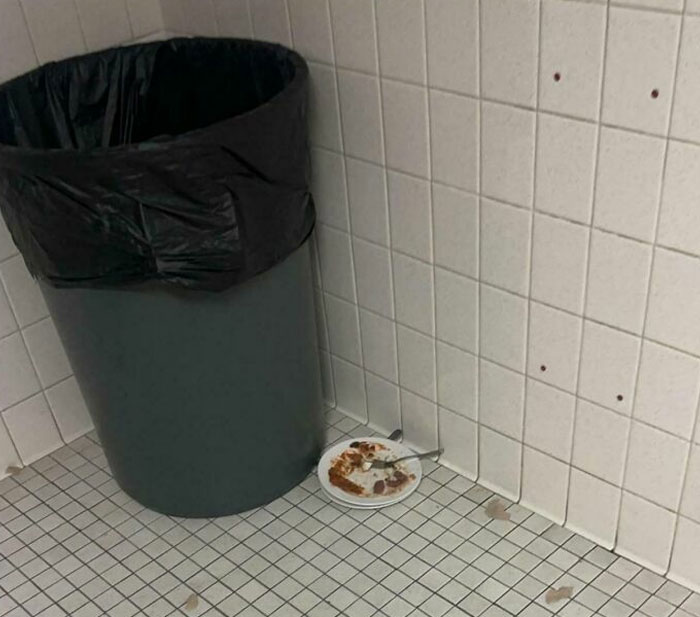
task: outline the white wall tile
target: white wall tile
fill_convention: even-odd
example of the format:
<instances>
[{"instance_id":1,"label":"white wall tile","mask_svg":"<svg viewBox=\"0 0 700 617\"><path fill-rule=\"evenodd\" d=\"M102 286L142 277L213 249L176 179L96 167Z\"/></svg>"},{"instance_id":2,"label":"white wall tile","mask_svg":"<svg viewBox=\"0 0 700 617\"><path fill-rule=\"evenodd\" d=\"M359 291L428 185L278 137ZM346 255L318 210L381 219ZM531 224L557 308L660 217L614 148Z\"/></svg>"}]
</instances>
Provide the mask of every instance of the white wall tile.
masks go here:
<instances>
[{"instance_id":1,"label":"white wall tile","mask_svg":"<svg viewBox=\"0 0 700 617\"><path fill-rule=\"evenodd\" d=\"M576 415L572 463L578 468L616 485L621 487L623 476L623 470L627 445L630 420L613 412L583 400L579 400Z\"/></svg>"},{"instance_id":2,"label":"white wall tile","mask_svg":"<svg viewBox=\"0 0 700 617\"><path fill-rule=\"evenodd\" d=\"M75 0L78 11L88 51L93 51L115 46L132 38L132 32L126 6L124 0Z\"/></svg>"},{"instance_id":3,"label":"white wall tile","mask_svg":"<svg viewBox=\"0 0 700 617\"><path fill-rule=\"evenodd\" d=\"M470 419L476 420L477 414L477 396L478 392L477 379L477 360L475 356L450 345L437 341L436 345L437 367L437 401L439 405Z\"/></svg>"},{"instance_id":4,"label":"white wall tile","mask_svg":"<svg viewBox=\"0 0 700 617\"><path fill-rule=\"evenodd\" d=\"M19 0L3 0L0 4L0 39L2 43L2 53L0 57L0 83L33 69L37 66L37 59L25 20L22 11ZM0 255L4 250L0 248ZM0 245L5 243L0 241Z\"/></svg>"},{"instance_id":5,"label":"white wall tile","mask_svg":"<svg viewBox=\"0 0 700 617\"><path fill-rule=\"evenodd\" d=\"M21 461L19 456L10 437L9 433L1 416L0 417L0 469L2 469L4 473L9 466L21 466Z\"/></svg>"},{"instance_id":6,"label":"white wall tile","mask_svg":"<svg viewBox=\"0 0 700 617\"><path fill-rule=\"evenodd\" d=\"M693 444L690 449L689 461L679 511L681 514L690 518L697 522L700 522L700 446Z\"/></svg>"},{"instance_id":7,"label":"white wall tile","mask_svg":"<svg viewBox=\"0 0 700 617\"><path fill-rule=\"evenodd\" d=\"M338 96L333 69L326 66L313 63L309 63L310 80L309 87L309 139L312 144L339 151L341 142Z\"/></svg>"},{"instance_id":8,"label":"white wall tile","mask_svg":"<svg viewBox=\"0 0 700 617\"><path fill-rule=\"evenodd\" d=\"M427 181L397 172L388 172L388 184L389 206L391 225L391 238L392 248L409 254L426 261L432 261L430 186Z\"/></svg>"},{"instance_id":9,"label":"white wall tile","mask_svg":"<svg viewBox=\"0 0 700 617\"><path fill-rule=\"evenodd\" d=\"M534 222L532 266L532 298L575 313L582 313L589 239L589 228L542 215L535 215Z\"/></svg>"},{"instance_id":10,"label":"white wall tile","mask_svg":"<svg viewBox=\"0 0 700 617\"><path fill-rule=\"evenodd\" d=\"M525 370L525 356L527 317L527 300L487 286L480 285L480 352L482 356L521 372Z\"/></svg>"},{"instance_id":11,"label":"white wall tile","mask_svg":"<svg viewBox=\"0 0 700 617\"><path fill-rule=\"evenodd\" d=\"M658 243L696 254L700 254L700 215L696 206L700 196L700 147L671 141L669 145L664 186L659 224Z\"/></svg>"},{"instance_id":12,"label":"white wall tile","mask_svg":"<svg viewBox=\"0 0 700 617\"><path fill-rule=\"evenodd\" d=\"M356 301L355 287L353 277L352 252L349 235L331 228L324 225L317 225L317 237L321 266L322 281L325 290L352 302Z\"/></svg>"},{"instance_id":13,"label":"white wall tile","mask_svg":"<svg viewBox=\"0 0 700 617\"><path fill-rule=\"evenodd\" d=\"M697 558L697 547L700 543L700 525L680 516L678 523L671 562L668 576L673 580L688 587L697 589L700 585L700 563Z\"/></svg>"},{"instance_id":14,"label":"white wall tile","mask_svg":"<svg viewBox=\"0 0 700 617\"><path fill-rule=\"evenodd\" d=\"M605 122L652 133L664 134L668 126L675 65L675 59L681 18L677 15L612 7L609 13L609 24L602 117ZM651 96L653 91L658 92L658 97Z\"/></svg>"},{"instance_id":15,"label":"white wall tile","mask_svg":"<svg viewBox=\"0 0 700 617\"><path fill-rule=\"evenodd\" d=\"M24 11L39 62L43 64L47 62L81 54L85 52L86 48L76 7L72 0L21 0Z\"/></svg>"},{"instance_id":16,"label":"white wall tile","mask_svg":"<svg viewBox=\"0 0 700 617\"><path fill-rule=\"evenodd\" d=\"M520 441L522 433L525 387L525 380L524 376L482 359L479 364L479 422L513 439Z\"/></svg>"},{"instance_id":17,"label":"white wall tile","mask_svg":"<svg viewBox=\"0 0 700 617\"><path fill-rule=\"evenodd\" d=\"M441 464L446 465L471 479L476 479L478 466L477 424L470 420L441 407L438 409L439 425L439 446L445 450L440 459Z\"/></svg>"},{"instance_id":18,"label":"white wall tile","mask_svg":"<svg viewBox=\"0 0 700 617\"><path fill-rule=\"evenodd\" d=\"M334 152L319 148L312 148L311 152L312 160L312 167L311 190L313 195L318 221L349 231L349 221L344 164L342 156Z\"/></svg>"},{"instance_id":19,"label":"white wall tile","mask_svg":"<svg viewBox=\"0 0 700 617\"><path fill-rule=\"evenodd\" d=\"M330 18L328 0L287 0L295 49L308 60L332 63L333 59Z\"/></svg>"},{"instance_id":20,"label":"white wall tile","mask_svg":"<svg viewBox=\"0 0 700 617\"><path fill-rule=\"evenodd\" d=\"M575 398L571 395L534 380L529 379L527 389L524 439L525 443L563 461L569 461L571 456L571 447L573 434Z\"/></svg>"},{"instance_id":21,"label":"white wall tile","mask_svg":"<svg viewBox=\"0 0 700 617\"><path fill-rule=\"evenodd\" d=\"M360 316L364 362L364 368L377 374L394 383L398 381L396 333L394 322L390 320L361 309Z\"/></svg>"},{"instance_id":22,"label":"white wall tile","mask_svg":"<svg viewBox=\"0 0 700 617\"><path fill-rule=\"evenodd\" d=\"M377 77L339 69L338 74L344 149L346 154L378 163L383 163L384 156L382 140L381 115L379 91L379 82Z\"/></svg>"},{"instance_id":23,"label":"white wall tile","mask_svg":"<svg viewBox=\"0 0 700 617\"><path fill-rule=\"evenodd\" d=\"M386 153L386 162L388 166L405 172L427 177L429 168L428 155L428 122L427 91L423 88L403 83L387 80L382 80L382 96Z\"/></svg>"},{"instance_id":24,"label":"white wall tile","mask_svg":"<svg viewBox=\"0 0 700 617\"><path fill-rule=\"evenodd\" d=\"M691 439L700 389L700 360L664 346L645 340L643 347L634 413L635 417L685 439Z\"/></svg>"},{"instance_id":25,"label":"white wall tile","mask_svg":"<svg viewBox=\"0 0 700 617\"><path fill-rule=\"evenodd\" d=\"M353 234L385 246L389 245L388 208L386 190L386 176L384 171L381 167L353 159L347 158L346 163L351 219Z\"/></svg>"},{"instance_id":26,"label":"white wall tile","mask_svg":"<svg viewBox=\"0 0 700 617\"><path fill-rule=\"evenodd\" d=\"M364 375L362 369L339 358L332 356L333 379L335 390L335 396L337 407L359 418L367 418L366 396L364 380Z\"/></svg>"},{"instance_id":27,"label":"white wall tile","mask_svg":"<svg viewBox=\"0 0 700 617\"><path fill-rule=\"evenodd\" d=\"M492 0L481 4L481 78L482 96L520 105L534 106L536 95L539 5L535 0Z\"/></svg>"},{"instance_id":28,"label":"white wall tile","mask_svg":"<svg viewBox=\"0 0 700 617\"><path fill-rule=\"evenodd\" d=\"M522 444L480 425L479 432L479 483L512 500L517 500L520 492L520 469Z\"/></svg>"},{"instance_id":29,"label":"white wall tile","mask_svg":"<svg viewBox=\"0 0 700 617\"><path fill-rule=\"evenodd\" d=\"M524 110L494 103L483 103L481 118L481 190L485 195L520 205L531 207L533 196L534 153L535 137L535 113Z\"/></svg>"},{"instance_id":30,"label":"white wall tile","mask_svg":"<svg viewBox=\"0 0 700 617\"><path fill-rule=\"evenodd\" d=\"M528 366L527 371L529 375L573 393L576 389L579 364L579 354L581 342L582 320L577 317L532 301L530 305Z\"/></svg>"},{"instance_id":31,"label":"white wall tile","mask_svg":"<svg viewBox=\"0 0 700 617\"><path fill-rule=\"evenodd\" d=\"M433 335L435 322L433 309L434 297L433 271L431 266L406 256L393 253L393 264L396 306L396 320L430 335Z\"/></svg>"},{"instance_id":32,"label":"white wall tile","mask_svg":"<svg viewBox=\"0 0 700 617\"><path fill-rule=\"evenodd\" d=\"M640 345L640 338L586 320L584 328L579 387L579 395L623 413L630 413L637 371Z\"/></svg>"},{"instance_id":33,"label":"white wall tile","mask_svg":"<svg viewBox=\"0 0 700 617\"><path fill-rule=\"evenodd\" d=\"M401 387L432 401L436 401L436 380L435 369L436 363L434 339L402 326L397 326L398 344L399 370L399 382Z\"/></svg>"},{"instance_id":34,"label":"white wall tile","mask_svg":"<svg viewBox=\"0 0 700 617\"><path fill-rule=\"evenodd\" d=\"M652 502L674 511L678 509L688 454L689 443L655 428L633 421L631 433L624 488Z\"/></svg>"},{"instance_id":35,"label":"white wall tile","mask_svg":"<svg viewBox=\"0 0 700 617\"><path fill-rule=\"evenodd\" d=\"M649 242L654 238L656 217L659 200L665 147L665 143L662 139L604 127L601 131L601 138L596 190L596 202L594 224L599 227Z\"/></svg>"},{"instance_id":36,"label":"white wall tile","mask_svg":"<svg viewBox=\"0 0 700 617\"><path fill-rule=\"evenodd\" d=\"M394 316L392 277L390 253L388 249L356 238L353 242L358 301L361 306L368 308L390 318Z\"/></svg>"},{"instance_id":37,"label":"white wall tile","mask_svg":"<svg viewBox=\"0 0 700 617\"><path fill-rule=\"evenodd\" d=\"M40 385L33 368L29 357L20 334L16 333L0 340L0 365L2 369L0 373L0 409L5 409L34 394L40 390Z\"/></svg>"},{"instance_id":38,"label":"white wall tile","mask_svg":"<svg viewBox=\"0 0 700 617\"><path fill-rule=\"evenodd\" d=\"M620 514L618 537L616 552L637 562L651 570L660 574L665 572L669 562L676 515L630 493L623 492Z\"/></svg>"},{"instance_id":39,"label":"white wall tile","mask_svg":"<svg viewBox=\"0 0 700 617\"><path fill-rule=\"evenodd\" d=\"M165 27L168 31L178 34L187 34L201 36L217 36L218 32L214 5L212 1L203 2L199 0L161 0L161 7Z\"/></svg>"},{"instance_id":40,"label":"white wall tile","mask_svg":"<svg viewBox=\"0 0 700 617\"><path fill-rule=\"evenodd\" d=\"M696 141L700 141L700 86L696 77L700 71L700 17L686 16L684 22L677 77L676 81L670 133L673 137Z\"/></svg>"},{"instance_id":41,"label":"white wall tile","mask_svg":"<svg viewBox=\"0 0 700 617\"><path fill-rule=\"evenodd\" d=\"M683 7L683 0L617 0L619 5L627 5L631 7L650 8L656 8L669 11L681 11Z\"/></svg>"},{"instance_id":42,"label":"white wall tile","mask_svg":"<svg viewBox=\"0 0 700 617\"><path fill-rule=\"evenodd\" d=\"M433 184L432 189L433 221L434 225L434 257L436 265L445 267L471 277L476 277L478 272L478 201L476 197L449 187Z\"/></svg>"},{"instance_id":43,"label":"white wall tile","mask_svg":"<svg viewBox=\"0 0 700 617\"><path fill-rule=\"evenodd\" d=\"M480 261L481 266L480 275L482 280L516 293L527 294L529 282L530 228L531 215L528 211L481 198L480 225L480 246L481 250Z\"/></svg>"},{"instance_id":44,"label":"white wall tile","mask_svg":"<svg viewBox=\"0 0 700 617\"><path fill-rule=\"evenodd\" d=\"M596 125L566 118L540 113L538 117L537 168L535 204L536 209L579 222L586 223L590 222L593 197L594 173L596 154Z\"/></svg>"},{"instance_id":45,"label":"white wall tile","mask_svg":"<svg viewBox=\"0 0 700 617\"><path fill-rule=\"evenodd\" d=\"M291 46L291 34L289 30L289 24L287 10L287 6L285 0L257 0L249 3L252 14L253 27L256 39L264 40L279 43L287 46Z\"/></svg>"},{"instance_id":46,"label":"white wall tile","mask_svg":"<svg viewBox=\"0 0 700 617\"><path fill-rule=\"evenodd\" d=\"M588 474L573 468L571 472L567 513L567 527L589 539L607 548L613 548L617 526L620 497L620 489L613 486Z\"/></svg>"},{"instance_id":47,"label":"white wall tile","mask_svg":"<svg viewBox=\"0 0 700 617\"><path fill-rule=\"evenodd\" d=\"M48 310L38 286L29 273L21 256L18 255L0 265L0 275L18 323L22 327L38 321L48 315Z\"/></svg>"},{"instance_id":48,"label":"white wall tile","mask_svg":"<svg viewBox=\"0 0 700 617\"><path fill-rule=\"evenodd\" d=\"M367 372L366 379L368 406L368 413L370 426L383 431L388 434L397 428L401 427L401 415L399 393L398 386L373 375Z\"/></svg>"},{"instance_id":49,"label":"white wall tile","mask_svg":"<svg viewBox=\"0 0 700 617\"><path fill-rule=\"evenodd\" d=\"M403 389L401 395L402 415L404 442L408 445L420 450L427 450L436 449L438 442L437 405Z\"/></svg>"},{"instance_id":50,"label":"white wall tile","mask_svg":"<svg viewBox=\"0 0 700 617\"><path fill-rule=\"evenodd\" d=\"M521 504L546 517L561 525L565 521L569 478L569 467L565 464L538 451L525 447L523 452L522 487Z\"/></svg>"},{"instance_id":51,"label":"white wall tile","mask_svg":"<svg viewBox=\"0 0 700 617\"><path fill-rule=\"evenodd\" d=\"M474 99L434 90L430 90L430 124L432 171L433 180L471 191L476 191L478 184L478 102Z\"/></svg>"},{"instance_id":52,"label":"white wall tile","mask_svg":"<svg viewBox=\"0 0 700 617\"><path fill-rule=\"evenodd\" d=\"M71 441L93 429L93 424L78 384L73 376L45 390L46 396L61 436L65 442Z\"/></svg>"},{"instance_id":53,"label":"white wall tile","mask_svg":"<svg viewBox=\"0 0 700 617\"><path fill-rule=\"evenodd\" d=\"M362 354L360 348L360 332L357 306L328 294L325 294L325 307L330 345L330 350L333 354L356 364L362 364Z\"/></svg>"},{"instance_id":54,"label":"white wall tile","mask_svg":"<svg viewBox=\"0 0 700 617\"><path fill-rule=\"evenodd\" d=\"M606 8L603 4L572 2L558 0L544 0L542 6L539 108L594 120L598 117L605 32Z\"/></svg>"},{"instance_id":55,"label":"white wall tile","mask_svg":"<svg viewBox=\"0 0 700 617\"><path fill-rule=\"evenodd\" d=\"M252 21L250 12L248 8L248 4L246 0L214 0L214 4L218 31L219 36L252 38ZM139 2L141 0L132 0L132 3Z\"/></svg>"},{"instance_id":56,"label":"white wall tile","mask_svg":"<svg viewBox=\"0 0 700 617\"><path fill-rule=\"evenodd\" d=\"M425 3L426 17L428 72L428 82L431 86L473 95L478 94L478 30L479 20L477 0L441 0L437 2L429 0Z\"/></svg>"},{"instance_id":57,"label":"white wall tile","mask_svg":"<svg viewBox=\"0 0 700 617\"><path fill-rule=\"evenodd\" d=\"M339 66L367 72L377 72L377 51L373 0L358 0L351 2L344 0L331 0L331 10L336 61Z\"/></svg>"},{"instance_id":58,"label":"white wall tile","mask_svg":"<svg viewBox=\"0 0 700 617\"><path fill-rule=\"evenodd\" d=\"M436 331L438 338L474 353L477 348L478 310L478 284L474 281L440 268L435 268L435 277Z\"/></svg>"},{"instance_id":59,"label":"white wall tile","mask_svg":"<svg viewBox=\"0 0 700 617\"><path fill-rule=\"evenodd\" d=\"M37 395L13 406L2 413L6 425L13 437L14 442L24 465L31 463L60 447L62 442L43 393Z\"/></svg>"},{"instance_id":60,"label":"white wall tile","mask_svg":"<svg viewBox=\"0 0 700 617\"><path fill-rule=\"evenodd\" d=\"M604 232L594 230L592 237L586 301L586 315L591 318L641 335L643 327L652 254L652 246Z\"/></svg>"},{"instance_id":61,"label":"white wall tile","mask_svg":"<svg viewBox=\"0 0 700 617\"><path fill-rule=\"evenodd\" d=\"M646 335L651 338L700 356L700 320L696 319L700 311L700 260L690 257L661 249L657 249L653 268L646 328Z\"/></svg>"},{"instance_id":62,"label":"white wall tile","mask_svg":"<svg viewBox=\"0 0 700 617\"><path fill-rule=\"evenodd\" d=\"M23 330L23 334L26 345L42 386L46 388L66 378L71 375L72 370L55 327L51 318L47 318Z\"/></svg>"},{"instance_id":63,"label":"white wall tile","mask_svg":"<svg viewBox=\"0 0 700 617\"><path fill-rule=\"evenodd\" d=\"M375 4L378 31L379 63L382 75L398 79L422 83L426 82L424 13L423 0L382 0Z\"/></svg>"}]
</instances>

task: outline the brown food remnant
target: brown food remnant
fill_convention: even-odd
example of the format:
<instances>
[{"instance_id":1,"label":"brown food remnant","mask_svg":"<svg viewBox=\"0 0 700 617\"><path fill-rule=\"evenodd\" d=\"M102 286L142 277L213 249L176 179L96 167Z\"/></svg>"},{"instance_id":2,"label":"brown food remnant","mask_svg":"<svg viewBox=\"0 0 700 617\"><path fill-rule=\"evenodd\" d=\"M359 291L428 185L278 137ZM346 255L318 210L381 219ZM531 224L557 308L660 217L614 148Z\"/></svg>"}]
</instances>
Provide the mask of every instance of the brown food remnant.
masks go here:
<instances>
[{"instance_id":1,"label":"brown food remnant","mask_svg":"<svg viewBox=\"0 0 700 617\"><path fill-rule=\"evenodd\" d=\"M364 491L362 487L346 478L342 471L334 465L329 470L329 480L331 484L346 492L357 495L362 495Z\"/></svg>"},{"instance_id":2,"label":"brown food remnant","mask_svg":"<svg viewBox=\"0 0 700 617\"><path fill-rule=\"evenodd\" d=\"M386 485L392 488L396 488L408 482L409 478L405 474L400 471L396 470L386 481Z\"/></svg>"},{"instance_id":3,"label":"brown food remnant","mask_svg":"<svg viewBox=\"0 0 700 617\"><path fill-rule=\"evenodd\" d=\"M489 502L485 508L485 512L488 517L492 519L497 520L510 521L510 514L506 511L503 503L498 499L494 499Z\"/></svg>"},{"instance_id":4,"label":"brown food remnant","mask_svg":"<svg viewBox=\"0 0 700 617\"><path fill-rule=\"evenodd\" d=\"M651 97L654 99L658 98L659 94L659 90L657 89L653 89L651 92Z\"/></svg>"},{"instance_id":5,"label":"brown food remnant","mask_svg":"<svg viewBox=\"0 0 700 617\"><path fill-rule=\"evenodd\" d=\"M184 606L185 610L190 611L194 611L198 606L199 602L197 594L193 593L188 596L185 602Z\"/></svg>"},{"instance_id":6,"label":"brown food remnant","mask_svg":"<svg viewBox=\"0 0 700 617\"><path fill-rule=\"evenodd\" d=\"M548 605L558 601L571 598L573 594L573 586L563 586L556 589L551 588L546 592L545 597L545 601Z\"/></svg>"},{"instance_id":7,"label":"brown food remnant","mask_svg":"<svg viewBox=\"0 0 700 617\"><path fill-rule=\"evenodd\" d=\"M554 80L554 81L559 82L561 78L561 74L559 72L555 72L553 76Z\"/></svg>"},{"instance_id":8,"label":"brown food remnant","mask_svg":"<svg viewBox=\"0 0 700 617\"><path fill-rule=\"evenodd\" d=\"M11 465L7 467L5 471L7 475L11 476L15 476L22 472L22 468L20 467L12 465Z\"/></svg>"},{"instance_id":9,"label":"brown food remnant","mask_svg":"<svg viewBox=\"0 0 700 617\"><path fill-rule=\"evenodd\" d=\"M360 442L356 441L354 443L353 441L350 445L351 448L358 448L360 446Z\"/></svg>"},{"instance_id":10,"label":"brown food remnant","mask_svg":"<svg viewBox=\"0 0 700 617\"><path fill-rule=\"evenodd\" d=\"M384 481L380 480L379 480L374 484L373 491L374 493L379 495L383 494L385 489L385 485Z\"/></svg>"}]
</instances>

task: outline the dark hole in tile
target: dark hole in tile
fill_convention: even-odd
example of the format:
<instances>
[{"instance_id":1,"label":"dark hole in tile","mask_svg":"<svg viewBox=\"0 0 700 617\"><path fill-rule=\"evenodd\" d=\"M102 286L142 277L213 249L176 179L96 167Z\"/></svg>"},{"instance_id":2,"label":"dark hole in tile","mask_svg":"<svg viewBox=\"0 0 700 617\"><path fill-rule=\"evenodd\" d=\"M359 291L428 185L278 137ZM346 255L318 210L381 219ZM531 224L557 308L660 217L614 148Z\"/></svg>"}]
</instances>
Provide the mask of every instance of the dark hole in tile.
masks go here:
<instances>
[{"instance_id":1,"label":"dark hole in tile","mask_svg":"<svg viewBox=\"0 0 700 617\"><path fill-rule=\"evenodd\" d=\"M653 89L651 92L651 97L654 99L658 98L659 94L659 90L657 89Z\"/></svg>"}]
</instances>

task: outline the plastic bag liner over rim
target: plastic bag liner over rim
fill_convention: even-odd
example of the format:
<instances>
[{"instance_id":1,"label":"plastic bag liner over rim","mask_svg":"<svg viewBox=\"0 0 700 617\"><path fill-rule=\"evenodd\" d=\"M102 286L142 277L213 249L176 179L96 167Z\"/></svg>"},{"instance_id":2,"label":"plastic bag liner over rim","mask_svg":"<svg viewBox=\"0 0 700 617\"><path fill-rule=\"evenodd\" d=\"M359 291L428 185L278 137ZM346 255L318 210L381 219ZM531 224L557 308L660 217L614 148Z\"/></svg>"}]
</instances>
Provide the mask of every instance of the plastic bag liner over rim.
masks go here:
<instances>
[{"instance_id":1,"label":"plastic bag liner over rim","mask_svg":"<svg viewBox=\"0 0 700 617\"><path fill-rule=\"evenodd\" d=\"M31 274L56 287L107 287L152 280L192 289L223 290L268 269L300 247L313 229L315 214L309 187L309 160L306 135L308 68L300 55L279 45L236 39L179 39L117 48L49 64L0 86L0 209Z\"/></svg>"}]
</instances>

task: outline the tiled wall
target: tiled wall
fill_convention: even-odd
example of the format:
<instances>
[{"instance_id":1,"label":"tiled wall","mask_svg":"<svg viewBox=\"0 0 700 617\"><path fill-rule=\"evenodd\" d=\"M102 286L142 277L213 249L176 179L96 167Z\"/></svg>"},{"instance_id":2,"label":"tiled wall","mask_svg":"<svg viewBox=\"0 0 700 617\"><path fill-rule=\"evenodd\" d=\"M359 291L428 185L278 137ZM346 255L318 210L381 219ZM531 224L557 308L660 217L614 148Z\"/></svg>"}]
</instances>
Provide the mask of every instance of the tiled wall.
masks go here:
<instances>
[{"instance_id":1,"label":"tiled wall","mask_svg":"<svg viewBox=\"0 0 700 617\"><path fill-rule=\"evenodd\" d=\"M89 430L92 426L83 400L38 287L28 273L0 217L0 478L8 466L29 463ZM127 42L159 36L164 30L163 16L156 0L0 0L0 83L46 62Z\"/></svg>"}]
</instances>

